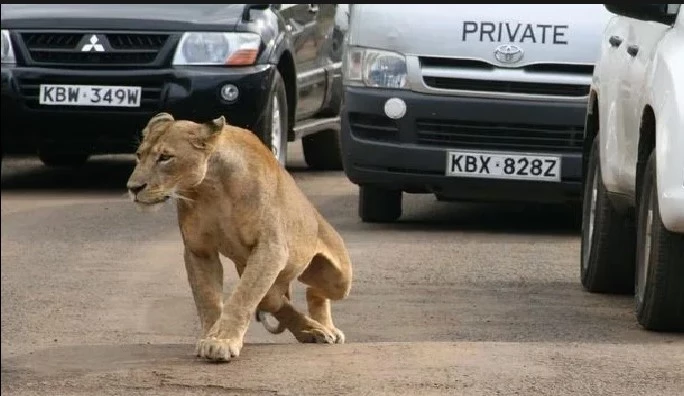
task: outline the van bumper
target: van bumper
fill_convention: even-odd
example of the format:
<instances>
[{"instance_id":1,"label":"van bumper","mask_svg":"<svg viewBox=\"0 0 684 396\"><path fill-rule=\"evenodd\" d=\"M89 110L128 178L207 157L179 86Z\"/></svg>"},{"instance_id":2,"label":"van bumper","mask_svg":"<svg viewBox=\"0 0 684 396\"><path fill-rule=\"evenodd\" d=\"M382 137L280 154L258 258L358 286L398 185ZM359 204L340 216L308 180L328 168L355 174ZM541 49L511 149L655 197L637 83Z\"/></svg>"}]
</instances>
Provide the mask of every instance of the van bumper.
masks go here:
<instances>
[{"instance_id":1,"label":"van bumper","mask_svg":"<svg viewBox=\"0 0 684 396\"><path fill-rule=\"evenodd\" d=\"M351 182L358 185L368 185L411 193L432 193L444 200L543 202L549 203L576 202L581 201L582 183L582 144L587 102L536 101L439 96L406 91L357 87L345 87L344 104L341 119L341 143L344 171ZM561 157L560 182L446 176L447 150L482 151L516 154L551 155ZM385 115L384 106L389 98L401 98L407 105L406 115L394 121Z\"/></svg>"}]
</instances>

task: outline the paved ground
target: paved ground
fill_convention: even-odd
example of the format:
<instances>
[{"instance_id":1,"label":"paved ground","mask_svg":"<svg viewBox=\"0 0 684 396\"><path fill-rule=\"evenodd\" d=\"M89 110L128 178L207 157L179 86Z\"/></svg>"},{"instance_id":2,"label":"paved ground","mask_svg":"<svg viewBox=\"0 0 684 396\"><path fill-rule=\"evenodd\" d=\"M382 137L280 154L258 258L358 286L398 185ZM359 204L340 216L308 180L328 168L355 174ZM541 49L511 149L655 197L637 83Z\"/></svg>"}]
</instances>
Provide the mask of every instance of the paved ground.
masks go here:
<instances>
[{"instance_id":1,"label":"paved ground","mask_svg":"<svg viewBox=\"0 0 684 396\"><path fill-rule=\"evenodd\" d=\"M274 337L253 322L241 358L227 364L209 364L192 357L198 324L182 261L182 247L172 205L155 215L142 215L125 199L123 186L134 163L127 157L97 158L78 172L47 170L34 160L8 160L2 166L2 369L2 394L33 395L167 395L204 394L327 395L537 394L554 395L684 395L684 336L644 332L635 324L630 296L602 296L583 293L578 282L579 237L572 214L561 210L499 205L460 205L437 202L430 196L407 196L403 221L392 225L363 225L356 216L356 188L340 173L311 173L302 166L300 145L292 145L291 169L303 190L345 238L355 266L355 280L351 298L333 306L336 322L347 334L348 344L335 346L297 344L287 332ZM231 263L227 259L227 290L236 281ZM296 299L303 302L300 287Z\"/></svg>"}]
</instances>

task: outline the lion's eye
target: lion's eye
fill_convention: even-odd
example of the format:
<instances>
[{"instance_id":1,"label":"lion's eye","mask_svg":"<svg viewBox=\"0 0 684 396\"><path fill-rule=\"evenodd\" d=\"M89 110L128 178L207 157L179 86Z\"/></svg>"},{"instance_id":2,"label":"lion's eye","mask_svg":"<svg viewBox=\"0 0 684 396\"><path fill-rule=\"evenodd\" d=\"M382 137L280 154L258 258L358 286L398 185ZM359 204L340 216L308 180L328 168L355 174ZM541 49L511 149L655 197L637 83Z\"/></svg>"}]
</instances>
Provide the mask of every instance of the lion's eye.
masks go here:
<instances>
[{"instance_id":1,"label":"lion's eye","mask_svg":"<svg viewBox=\"0 0 684 396\"><path fill-rule=\"evenodd\" d=\"M162 153L162 154L159 155L158 162L167 162L173 158L173 156L171 155Z\"/></svg>"}]
</instances>

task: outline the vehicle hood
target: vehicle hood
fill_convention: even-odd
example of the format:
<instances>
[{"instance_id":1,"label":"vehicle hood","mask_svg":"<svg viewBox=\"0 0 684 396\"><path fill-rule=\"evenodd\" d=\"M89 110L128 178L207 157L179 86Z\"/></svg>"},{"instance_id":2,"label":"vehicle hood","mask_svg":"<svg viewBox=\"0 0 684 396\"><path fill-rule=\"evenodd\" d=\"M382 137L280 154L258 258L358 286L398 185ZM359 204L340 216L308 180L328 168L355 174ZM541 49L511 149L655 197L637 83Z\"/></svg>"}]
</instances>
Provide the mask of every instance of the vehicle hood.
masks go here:
<instances>
[{"instance_id":1,"label":"vehicle hood","mask_svg":"<svg viewBox=\"0 0 684 396\"><path fill-rule=\"evenodd\" d=\"M396 51L409 55L479 59L497 65L504 66L495 58L495 51L500 45L513 44L523 51L523 56L514 66L545 62L594 64L600 55L600 43L604 29L612 15L600 4L578 5L567 4L515 5L490 4L472 5L447 4L443 5L367 5L355 4L352 8L348 44Z\"/></svg>"},{"instance_id":2,"label":"vehicle hood","mask_svg":"<svg viewBox=\"0 0 684 396\"><path fill-rule=\"evenodd\" d=\"M2 28L7 29L101 29L168 30L233 30L241 15L244 4L102 4L2 4Z\"/></svg>"}]
</instances>

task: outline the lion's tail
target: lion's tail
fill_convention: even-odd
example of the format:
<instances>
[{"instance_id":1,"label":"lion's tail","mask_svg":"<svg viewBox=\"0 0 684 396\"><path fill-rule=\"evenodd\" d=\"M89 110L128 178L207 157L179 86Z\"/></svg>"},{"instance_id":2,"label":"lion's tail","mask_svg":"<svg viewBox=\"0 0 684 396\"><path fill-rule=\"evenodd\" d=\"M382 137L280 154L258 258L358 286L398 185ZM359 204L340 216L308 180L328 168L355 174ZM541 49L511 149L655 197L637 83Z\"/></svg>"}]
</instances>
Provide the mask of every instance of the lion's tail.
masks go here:
<instances>
[{"instance_id":1,"label":"lion's tail","mask_svg":"<svg viewBox=\"0 0 684 396\"><path fill-rule=\"evenodd\" d=\"M279 334L286 330L286 327L280 322L277 323L277 325L269 322L266 311L258 310L256 312L256 321L261 323L267 331L273 334ZM285 294L286 299L290 301L290 289Z\"/></svg>"},{"instance_id":2,"label":"lion's tail","mask_svg":"<svg viewBox=\"0 0 684 396\"><path fill-rule=\"evenodd\" d=\"M267 331L273 334L279 334L283 332L286 328L282 323L278 322L277 325L273 324L268 321L267 312L265 311L257 310L256 315L256 320L262 324Z\"/></svg>"}]
</instances>

